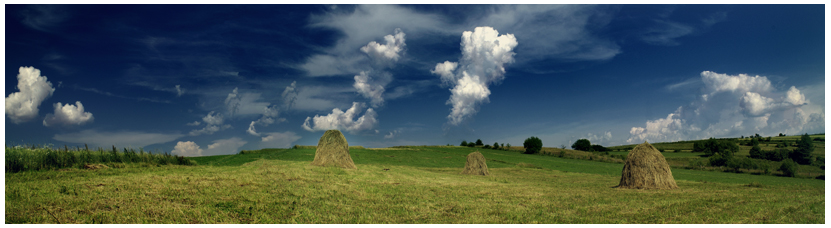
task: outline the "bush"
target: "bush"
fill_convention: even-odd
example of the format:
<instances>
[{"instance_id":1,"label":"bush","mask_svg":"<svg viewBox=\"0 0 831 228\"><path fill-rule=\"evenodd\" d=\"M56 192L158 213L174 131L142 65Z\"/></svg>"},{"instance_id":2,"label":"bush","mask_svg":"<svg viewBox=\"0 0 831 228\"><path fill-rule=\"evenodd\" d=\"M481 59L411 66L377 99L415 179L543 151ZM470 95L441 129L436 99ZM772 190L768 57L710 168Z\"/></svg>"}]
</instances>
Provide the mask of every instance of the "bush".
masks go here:
<instances>
[{"instance_id":1,"label":"bush","mask_svg":"<svg viewBox=\"0 0 831 228\"><path fill-rule=\"evenodd\" d=\"M797 164L793 161L790 159L786 159L782 164L778 170L778 171L782 171L784 176L793 177L795 177L797 172Z\"/></svg>"},{"instance_id":2,"label":"bush","mask_svg":"<svg viewBox=\"0 0 831 228\"><path fill-rule=\"evenodd\" d=\"M468 146L468 145L467 141L463 140L460 145L461 146Z\"/></svg>"},{"instance_id":3,"label":"bush","mask_svg":"<svg viewBox=\"0 0 831 228\"><path fill-rule=\"evenodd\" d=\"M717 167L724 166L728 159L724 157L720 154L716 154L711 156L710 155L709 160L710 166Z\"/></svg>"},{"instance_id":4,"label":"bush","mask_svg":"<svg viewBox=\"0 0 831 228\"><path fill-rule=\"evenodd\" d=\"M575 150L586 151L590 151L591 149L591 144L589 140L587 139L579 139L570 147Z\"/></svg>"},{"instance_id":5,"label":"bush","mask_svg":"<svg viewBox=\"0 0 831 228\"><path fill-rule=\"evenodd\" d=\"M489 149L492 147L489 145L484 145L483 148L485 149Z\"/></svg>"},{"instance_id":6,"label":"bush","mask_svg":"<svg viewBox=\"0 0 831 228\"><path fill-rule=\"evenodd\" d=\"M484 145L481 140L482 139L477 139L476 143L475 141L475 146L482 146Z\"/></svg>"},{"instance_id":7,"label":"bush","mask_svg":"<svg viewBox=\"0 0 831 228\"><path fill-rule=\"evenodd\" d=\"M527 138L524 142L523 146L525 149L525 154L532 154L539 153L541 150L543 145L540 139L534 136Z\"/></svg>"},{"instance_id":8,"label":"bush","mask_svg":"<svg viewBox=\"0 0 831 228\"><path fill-rule=\"evenodd\" d=\"M495 142L492 147L495 149L499 149L500 148L498 143L496 142Z\"/></svg>"},{"instance_id":9,"label":"bush","mask_svg":"<svg viewBox=\"0 0 831 228\"><path fill-rule=\"evenodd\" d=\"M467 146L468 147L475 147L475 143L471 142L472 143L468 143Z\"/></svg>"}]
</instances>

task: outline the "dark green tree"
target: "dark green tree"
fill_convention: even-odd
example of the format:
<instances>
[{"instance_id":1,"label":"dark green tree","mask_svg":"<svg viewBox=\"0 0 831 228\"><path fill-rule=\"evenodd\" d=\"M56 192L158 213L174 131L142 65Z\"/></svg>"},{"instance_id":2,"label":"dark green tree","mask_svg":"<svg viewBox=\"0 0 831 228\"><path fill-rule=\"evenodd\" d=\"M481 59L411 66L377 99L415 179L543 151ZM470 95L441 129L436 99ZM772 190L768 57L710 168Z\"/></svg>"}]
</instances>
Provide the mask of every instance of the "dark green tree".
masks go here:
<instances>
[{"instance_id":1,"label":"dark green tree","mask_svg":"<svg viewBox=\"0 0 831 228\"><path fill-rule=\"evenodd\" d=\"M475 143L476 146L482 146L484 145L482 141L480 140L482 139L477 139L477 141Z\"/></svg>"},{"instance_id":2,"label":"dark green tree","mask_svg":"<svg viewBox=\"0 0 831 228\"><path fill-rule=\"evenodd\" d=\"M460 145L461 146L468 146L468 144L466 140L463 140Z\"/></svg>"},{"instance_id":3,"label":"dark green tree","mask_svg":"<svg viewBox=\"0 0 831 228\"><path fill-rule=\"evenodd\" d=\"M496 141L493 145L494 150L495 149L499 149L500 148L498 143Z\"/></svg>"},{"instance_id":4,"label":"dark green tree","mask_svg":"<svg viewBox=\"0 0 831 228\"><path fill-rule=\"evenodd\" d=\"M779 168L778 171L782 171L784 176L793 177L795 177L797 172L797 164L793 161L790 159L786 159Z\"/></svg>"},{"instance_id":5,"label":"dark green tree","mask_svg":"<svg viewBox=\"0 0 831 228\"><path fill-rule=\"evenodd\" d=\"M758 146L759 144L760 143L758 138L753 138L748 145L749 146Z\"/></svg>"},{"instance_id":6,"label":"dark green tree","mask_svg":"<svg viewBox=\"0 0 831 228\"><path fill-rule=\"evenodd\" d=\"M524 142L523 146L525 149L525 154L532 154L539 153L541 150L543 145L541 140L538 138L534 136L527 138Z\"/></svg>"},{"instance_id":7,"label":"dark green tree","mask_svg":"<svg viewBox=\"0 0 831 228\"><path fill-rule=\"evenodd\" d=\"M795 162L799 164L806 165L811 163L813 157L811 153L813 152L814 148L813 142L806 132L797 142L797 148L793 150L793 151L790 155L791 159Z\"/></svg>"},{"instance_id":8,"label":"dark green tree","mask_svg":"<svg viewBox=\"0 0 831 228\"><path fill-rule=\"evenodd\" d=\"M591 149L591 144L589 140L587 139L579 139L570 147L575 150L586 151L590 151Z\"/></svg>"},{"instance_id":9,"label":"dark green tree","mask_svg":"<svg viewBox=\"0 0 831 228\"><path fill-rule=\"evenodd\" d=\"M591 151L598 152L606 152L611 150L607 148L602 146L603 145L592 145L591 147Z\"/></svg>"},{"instance_id":10,"label":"dark green tree","mask_svg":"<svg viewBox=\"0 0 831 228\"><path fill-rule=\"evenodd\" d=\"M475 143L474 142L470 142L466 145L469 147L475 147Z\"/></svg>"},{"instance_id":11,"label":"dark green tree","mask_svg":"<svg viewBox=\"0 0 831 228\"><path fill-rule=\"evenodd\" d=\"M751 158L759 159L763 159L764 158L763 153L758 145L756 145L751 148L749 152Z\"/></svg>"}]
</instances>

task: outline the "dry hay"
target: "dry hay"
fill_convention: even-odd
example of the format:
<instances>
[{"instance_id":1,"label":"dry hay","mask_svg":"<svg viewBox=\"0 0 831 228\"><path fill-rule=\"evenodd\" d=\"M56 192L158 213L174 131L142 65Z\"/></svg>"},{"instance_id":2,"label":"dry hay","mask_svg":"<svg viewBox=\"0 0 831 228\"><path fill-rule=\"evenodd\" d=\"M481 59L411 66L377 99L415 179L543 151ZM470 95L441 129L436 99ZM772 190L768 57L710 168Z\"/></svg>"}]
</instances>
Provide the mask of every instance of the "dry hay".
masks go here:
<instances>
[{"instance_id":1,"label":"dry hay","mask_svg":"<svg viewBox=\"0 0 831 228\"><path fill-rule=\"evenodd\" d=\"M482 175L486 176L489 175L485 157L479 152L478 151L470 153L467 157L467 160L462 174L475 175Z\"/></svg>"},{"instance_id":2,"label":"dry hay","mask_svg":"<svg viewBox=\"0 0 831 228\"><path fill-rule=\"evenodd\" d=\"M337 130L327 130L320 139L316 151L314 160L310 165L323 166L335 166L350 169L357 169L349 153L349 149L348 144L343 134Z\"/></svg>"},{"instance_id":3,"label":"dry hay","mask_svg":"<svg viewBox=\"0 0 831 228\"><path fill-rule=\"evenodd\" d=\"M670 167L666 161L664 156L653 146L646 142L642 144L638 145L629 152L625 161L620 182L617 188L638 189L676 189L678 187L672 175Z\"/></svg>"},{"instance_id":4,"label":"dry hay","mask_svg":"<svg viewBox=\"0 0 831 228\"><path fill-rule=\"evenodd\" d=\"M85 164L84 167L84 169L88 169L93 170L100 169L109 168L108 166L101 164Z\"/></svg>"}]
</instances>

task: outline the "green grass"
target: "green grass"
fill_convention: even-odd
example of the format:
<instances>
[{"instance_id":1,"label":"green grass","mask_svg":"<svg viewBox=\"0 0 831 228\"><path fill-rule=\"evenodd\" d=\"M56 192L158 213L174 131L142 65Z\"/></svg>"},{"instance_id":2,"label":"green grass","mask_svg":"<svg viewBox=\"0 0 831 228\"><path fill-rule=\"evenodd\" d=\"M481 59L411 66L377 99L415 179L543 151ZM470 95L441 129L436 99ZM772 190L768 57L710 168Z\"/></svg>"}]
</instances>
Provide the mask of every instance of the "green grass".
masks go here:
<instances>
[{"instance_id":1,"label":"green grass","mask_svg":"<svg viewBox=\"0 0 831 228\"><path fill-rule=\"evenodd\" d=\"M192 158L199 166L181 166L141 167L133 164L122 168L94 170L75 169L6 173L6 223L473 223L825 223L824 182L820 180L676 169L672 170L680 190L628 190L613 188L619 182L622 164L524 154L512 151L478 149L488 160L490 176L461 176L466 154L478 150L464 147L412 147L381 149L354 149L349 151L358 168L353 170L308 165L314 158L314 149L268 149L253 153Z\"/></svg>"}]
</instances>

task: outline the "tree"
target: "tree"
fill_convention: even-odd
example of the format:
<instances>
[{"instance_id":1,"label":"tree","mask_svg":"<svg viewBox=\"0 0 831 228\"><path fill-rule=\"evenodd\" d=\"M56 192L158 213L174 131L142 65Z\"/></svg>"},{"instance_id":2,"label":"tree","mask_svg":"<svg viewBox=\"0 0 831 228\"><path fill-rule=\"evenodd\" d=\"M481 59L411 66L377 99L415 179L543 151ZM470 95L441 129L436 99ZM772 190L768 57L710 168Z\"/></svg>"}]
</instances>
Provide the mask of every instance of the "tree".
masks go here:
<instances>
[{"instance_id":1,"label":"tree","mask_svg":"<svg viewBox=\"0 0 831 228\"><path fill-rule=\"evenodd\" d=\"M504 150L505 150L505 145L506 144L502 143L500 148Z\"/></svg>"},{"instance_id":2,"label":"tree","mask_svg":"<svg viewBox=\"0 0 831 228\"><path fill-rule=\"evenodd\" d=\"M587 151L591 150L591 144L589 140L587 139L578 139L571 147L572 149L577 150L583 151Z\"/></svg>"},{"instance_id":3,"label":"tree","mask_svg":"<svg viewBox=\"0 0 831 228\"><path fill-rule=\"evenodd\" d=\"M507 145L507 146L508 151L511 147L511 145L509 142Z\"/></svg>"},{"instance_id":4,"label":"tree","mask_svg":"<svg viewBox=\"0 0 831 228\"><path fill-rule=\"evenodd\" d=\"M496 141L493 145L494 150L495 149L499 149L499 145Z\"/></svg>"},{"instance_id":5,"label":"tree","mask_svg":"<svg viewBox=\"0 0 831 228\"><path fill-rule=\"evenodd\" d=\"M469 147L475 147L475 143L474 142L470 142L466 145Z\"/></svg>"},{"instance_id":6,"label":"tree","mask_svg":"<svg viewBox=\"0 0 831 228\"><path fill-rule=\"evenodd\" d=\"M795 177L797 172L797 164L793 161L790 159L786 159L782 164L778 170L783 172L783 175L790 177Z\"/></svg>"},{"instance_id":7,"label":"tree","mask_svg":"<svg viewBox=\"0 0 831 228\"><path fill-rule=\"evenodd\" d=\"M758 138L753 138L748 145L751 146L758 146L760 143Z\"/></svg>"},{"instance_id":8,"label":"tree","mask_svg":"<svg viewBox=\"0 0 831 228\"><path fill-rule=\"evenodd\" d=\"M757 145L751 148L749 152L751 158L759 159L763 159L764 157L760 147Z\"/></svg>"},{"instance_id":9,"label":"tree","mask_svg":"<svg viewBox=\"0 0 831 228\"><path fill-rule=\"evenodd\" d=\"M797 149L794 149L790 156L793 161L799 164L806 165L811 163L812 157L812 153L814 149L813 142L806 132L797 142Z\"/></svg>"},{"instance_id":10,"label":"tree","mask_svg":"<svg viewBox=\"0 0 831 228\"><path fill-rule=\"evenodd\" d=\"M592 151L597 152L604 152L609 151L611 150L607 148L602 146L603 145L592 145L591 148Z\"/></svg>"},{"instance_id":11,"label":"tree","mask_svg":"<svg viewBox=\"0 0 831 228\"><path fill-rule=\"evenodd\" d=\"M468 144L466 140L463 140L460 145L461 146L468 146Z\"/></svg>"},{"instance_id":12,"label":"tree","mask_svg":"<svg viewBox=\"0 0 831 228\"><path fill-rule=\"evenodd\" d=\"M539 153L541 150L543 145L540 139L534 136L528 138L524 141L523 146L525 149L525 153L528 154L532 154Z\"/></svg>"},{"instance_id":13,"label":"tree","mask_svg":"<svg viewBox=\"0 0 831 228\"><path fill-rule=\"evenodd\" d=\"M698 149L703 146L703 152L708 156L712 156L716 154L721 154L721 157L727 159L731 158L734 153L738 151L738 145L733 142L725 140L718 140L711 138L701 144Z\"/></svg>"},{"instance_id":14,"label":"tree","mask_svg":"<svg viewBox=\"0 0 831 228\"><path fill-rule=\"evenodd\" d=\"M477 139L477 141L475 143L476 146L482 146L484 145L481 140L482 139Z\"/></svg>"}]
</instances>

